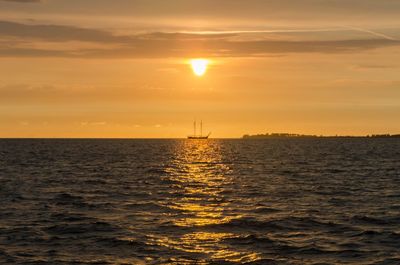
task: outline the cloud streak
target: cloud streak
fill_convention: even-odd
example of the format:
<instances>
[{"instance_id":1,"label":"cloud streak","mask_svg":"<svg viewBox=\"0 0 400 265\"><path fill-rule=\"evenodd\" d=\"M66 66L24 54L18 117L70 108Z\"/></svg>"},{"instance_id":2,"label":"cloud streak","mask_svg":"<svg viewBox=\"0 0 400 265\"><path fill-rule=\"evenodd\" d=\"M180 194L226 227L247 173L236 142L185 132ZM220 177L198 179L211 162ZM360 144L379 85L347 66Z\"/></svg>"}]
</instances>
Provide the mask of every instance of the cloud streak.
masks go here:
<instances>
[{"instance_id":1,"label":"cloud streak","mask_svg":"<svg viewBox=\"0 0 400 265\"><path fill-rule=\"evenodd\" d=\"M40 0L0 0L0 1L7 2L23 3L39 3L43 1Z\"/></svg>"},{"instance_id":2,"label":"cloud streak","mask_svg":"<svg viewBox=\"0 0 400 265\"><path fill-rule=\"evenodd\" d=\"M368 33L372 35L377 37L382 38L389 40L397 41L397 39L388 35L378 32L367 29L357 27L353 27L349 26L347 28L362 32Z\"/></svg>"},{"instance_id":3,"label":"cloud streak","mask_svg":"<svg viewBox=\"0 0 400 265\"><path fill-rule=\"evenodd\" d=\"M259 57L291 53L339 53L354 52L393 46L400 46L400 41L384 34L358 28L353 30L364 32L368 34L368 38L349 38L347 34L345 39L329 39L318 37L319 31L291 30L282 31L289 37L285 39L271 35L279 32L275 31L243 32L237 31L204 33L200 34L190 33L172 33L160 32L131 35L117 35L108 31L68 26L52 25L30 25L12 22L0 21L0 56L5 57L60 57L83 58L153 58L176 57L195 57L199 56L214 57ZM69 43L74 42L82 43L81 48L72 49L64 48L60 44ZM303 38L300 34L315 34L315 39ZM49 49L52 45L59 48Z\"/></svg>"}]
</instances>

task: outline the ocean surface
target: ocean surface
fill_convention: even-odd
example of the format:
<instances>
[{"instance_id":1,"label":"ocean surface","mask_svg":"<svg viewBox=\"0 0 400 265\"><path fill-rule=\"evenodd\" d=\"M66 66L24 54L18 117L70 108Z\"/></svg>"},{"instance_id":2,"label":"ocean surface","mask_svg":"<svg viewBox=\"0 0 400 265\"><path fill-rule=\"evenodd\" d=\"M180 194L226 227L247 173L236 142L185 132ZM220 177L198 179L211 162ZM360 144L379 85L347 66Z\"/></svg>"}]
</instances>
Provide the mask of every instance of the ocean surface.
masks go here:
<instances>
[{"instance_id":1,"label":"ocean surface","mask_svg":"<svg viewBox=\"0 0 400 265\"><path fill-rule=\"evenodd\" d=\"M400 264L400 139L318 138L310 139L211 140L0 140L0 264L305 264Z\"/></svg>"}]
</instances>

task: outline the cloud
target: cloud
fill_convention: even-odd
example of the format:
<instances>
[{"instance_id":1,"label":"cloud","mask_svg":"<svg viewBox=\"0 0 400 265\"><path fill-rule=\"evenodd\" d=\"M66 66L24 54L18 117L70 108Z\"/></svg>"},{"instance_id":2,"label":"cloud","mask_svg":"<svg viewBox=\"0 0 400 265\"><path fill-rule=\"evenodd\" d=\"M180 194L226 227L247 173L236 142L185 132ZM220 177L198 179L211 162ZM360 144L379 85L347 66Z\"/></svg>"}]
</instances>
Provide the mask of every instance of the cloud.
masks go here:
<instances>
[{"instance_id":1,"label":"cloud","mask_svg":"<svg viewBox=\"0 0 400 265\"><path fill-rule=\"evenodd\" d=\"M54 25L30 25L12 22L4 21L0 21L0 36L6 36L17 37L27 39L31 38L36 40L57 41L65 41L76 40L85 41L108 42L121 42L127 39L114 36L109 32L93 29L88 29L70 26Z\"/></svg>"},{"instance_id":2,"label":"cloud","mask_svg":"<svg viewBox=\"0 0 400 265\"><path fill-rule=\"evenodd\" d=\"M59 92L60 90L61 89L51 85L35 85L19 84L16 84L12 85L6 85L0 86L0 97L4 100L12 99L16 98L31 97L39 96L46 97L51 96Z\"/></svg>"},{"instance_id":3,"label":"cloud","mask_svg":"<svg viewBox=\"0 0 400 265\"><path fill-rule=\"evenodd\" d=\"M379 37L390 40L397 40L397 39L393 37L386 34L385 34L378 32L362 28L356 27L348 27L348 28L356 30L363 32L365 32L373 35Z\"/></svg>"},{"instance_id":4,"label":"cloud","mask_svg":"<svg viewBox=\"0 0 400 265\"><path fill-rule=\"evenodd\" d=\"M0 1L7 2L23 3L38 3L43 1L41 0L0 0Z\"/></svg>"},{"instance_id":5,"label":"cloud","mask_svg":"<svg viewBox=\"0 0 400 265\"><path fill-rule=\"evenodd\" d=\"M113 1L103 0L95 0L73 1L63 0L65 1L54 1L48 10L54 14L74 14L124 16L128 16L132 18L139 17L145 17L150 19L165 18L183 18L196 20L201 19L205 19L208 23L212 23L212 20L223 20L232 19L250 22L256 20L268 21L287 20L306 20L313 21L317 20L322 21L333 20L340 23L347 23L347 20L358 21L369 21L378 22L383 19L388 18L389 20L398 19L398 14L400 7L400 2L396 0L292 0L248 0L244 1L236 0L201 0L203 1L173 0L164 1L156 0L117 0Z\"/></svg>"},{"instance_id":6,"label":"cloud","mask_svg":"<svg viewBox=\"0 0 400 265\"><path fill-rule=\"evenodd\" d=\"M84 121L79 123L81 124L79 125L84 126L103 126L107 125L107 122L103 121L96 121L92 122Z\"/></svg>"},{"instance_id":7,"label":"cloud","mask_svg":"<svg viewBox=\"0 0 400 265\"><path fill-rule=\"evenodd\" d=\"M22 121L18 123L22 126L29 126L29 122L23 121Z\"/></svg>"},{"instance_id":8,"label":"cloud","mask_svg":"<svg viewBox=\"0 0 400 265\"><path fill-rule=\"evenodd\" d=\"M50 103L57 99L57 102L76 102L82 99L87 99L91 94L93 88L89 86L82 86L76 85L72 86L68 85L38 84L22 84L10 84L0 85L0 104L11 102L17 102L22 103L31 102Z\"/></svg>"},{"instance_id":9,"label":"cloud","mask_svg":"<svg viewBox=\"0 0 400 265\"><path fill-rule=\"evenodd\" d=\"M0 21L0 57L59 57L82 58L141 58L192 57L259 57L293 53L337 53L356 52L379 48L394 46L400 46L400 41L375 34L371 35L371 31L365 31L366 36L359 37L360 31L356 29L357 35L349 35L348 29L344 30L343 39L337 37L330 39L318 32L286 31L278 36L277 32L269 33L264 31L248 33L244 32L210 33L203 34L187 33L172 33L164 32L144 33L133 35L118 35L108 31L68 26L52 25L31 25L12 22ZM82 43L73 49L62 46L69 42ZM341 33L336 30L335 36Z\"/></svg>"},{"instance_id":10,"label":"cloud","mask_svg":"<svg viewBox=\"0 0 400 265\"><path fill-rule=\"evenodd\" d=\"M351 69L358 70L371 70L382 69L380 70L392 69L399 68L399 66L391 64L390 65L386 64L357 64L352 66Z\"/></svg>"}]
</instances>

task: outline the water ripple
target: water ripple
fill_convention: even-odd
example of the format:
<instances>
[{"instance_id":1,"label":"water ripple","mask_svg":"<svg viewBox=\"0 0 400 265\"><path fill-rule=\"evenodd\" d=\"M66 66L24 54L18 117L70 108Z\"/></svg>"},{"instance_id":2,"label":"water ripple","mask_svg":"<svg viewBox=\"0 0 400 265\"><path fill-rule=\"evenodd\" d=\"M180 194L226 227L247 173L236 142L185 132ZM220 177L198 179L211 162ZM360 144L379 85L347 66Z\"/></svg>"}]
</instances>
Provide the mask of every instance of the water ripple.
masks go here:
<instances>
[{"instance_id":1,"label":"water ripple","mask_svg":"<svg viewBox=\"0 0 400 265\"><path fill-rule=\"evenodd\" d=\"M400 264L400 174L400 141L396 139L273 139L269 140L217 140L199 141L177 140L0 140L0 263L11 264L233 264Z\"/></svg>"}]
</instances>

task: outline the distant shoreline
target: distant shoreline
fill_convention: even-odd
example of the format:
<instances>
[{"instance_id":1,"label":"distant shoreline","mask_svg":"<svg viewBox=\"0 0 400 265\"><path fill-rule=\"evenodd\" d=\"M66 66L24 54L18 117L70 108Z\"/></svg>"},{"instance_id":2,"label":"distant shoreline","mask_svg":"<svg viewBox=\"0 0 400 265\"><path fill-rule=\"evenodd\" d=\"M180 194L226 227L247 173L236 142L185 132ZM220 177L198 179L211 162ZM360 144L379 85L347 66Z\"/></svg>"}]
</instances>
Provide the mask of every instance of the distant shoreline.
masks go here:
<instances>
[{"instance_id":1,"label":"distant shoreline","mask_svg":"<svg viewBox=\"0 0 400 265\"><path fill-rule=\"evenodd\" d=\"M286 135L278 134L258 134L256 135L245 135L241 137L223 137L209 138L209 140L233 140L270 139L318 139L325 138L323 139L343 138L358 139L356 138L369 139L376 139L383 138L400 139L400 134L386 135L387 134L379 135L354 136L350 135L334 135L330 136L322 135L312 135L290 134ZM3 140L67 140L65 141L72 140L189 140L186 138L137 138L133 137L131 138L105 137L101 138L97 137L86 137L82 138L74 137L0 137L0 141Z\"/></svg>"},{"instance_id":2,"label":"distant shoreline","mask_svg":"<svg viewBox=\"0 0 400 265\"><path fill-rule=\"evenodd\" d=\"M266 139L287 138L400 138L400 134L374 134L362 136L342 135L324 136L326 135L308 135L302 134L280 133L267 133L265 134L247 135L247 134L242 137L242 139Z\"/></svg>"}]
</instances>

